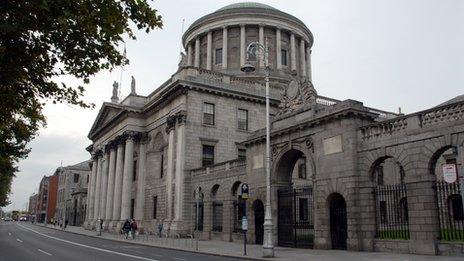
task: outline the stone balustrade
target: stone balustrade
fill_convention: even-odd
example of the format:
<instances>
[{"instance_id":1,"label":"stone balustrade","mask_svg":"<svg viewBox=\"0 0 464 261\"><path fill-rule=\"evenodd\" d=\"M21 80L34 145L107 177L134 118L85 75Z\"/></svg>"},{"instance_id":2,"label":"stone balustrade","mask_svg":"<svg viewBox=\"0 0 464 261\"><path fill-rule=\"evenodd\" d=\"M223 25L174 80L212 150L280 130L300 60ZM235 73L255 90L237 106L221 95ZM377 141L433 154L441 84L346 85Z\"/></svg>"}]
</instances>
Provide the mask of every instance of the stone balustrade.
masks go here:
<instances>
[{"instance_id":1,"label":"stone balustrade","mask_svg":"<svg viewBox=\"0 0 464 261\"><path fill-rule=\"evenodd\" d=\"M457 103L446 106L442 106L434 110L426 111L420 115L421 121L421 125L424 127L455 121L464 119L464 103Z\"/></svg>"},{"instance_id":2,"label":"stone balustrade","mask_svg":"<svg viewBox=\"0 0 464 261\"><path fill-rule=\"evenodd\" d=\"M390 119L376 123L360 128L360 135L363 140L367 140L397 133L406 130L420 129L461 120L464 120L464 102L454 103L435 107L431 109L415 113ZM369 111L377 113L374 109ZM391 115L386 115L384 116L388 117Z\"/></svg>"},{"instance_id":3,"label":"stone balustrade","mask_svg":"<svg viewBox=\"0 0 464 261\"><path fill-rule=\"evenodd\" d=\"M213 174L219 172L234 170L239 168L243 168L244 171L246 164L246 160L242 159L234 159L236 160L232 160L215 164L208 167L204 167L191 170L192 177L193 176L195 176Z\"/></svg>"}]
</instances>

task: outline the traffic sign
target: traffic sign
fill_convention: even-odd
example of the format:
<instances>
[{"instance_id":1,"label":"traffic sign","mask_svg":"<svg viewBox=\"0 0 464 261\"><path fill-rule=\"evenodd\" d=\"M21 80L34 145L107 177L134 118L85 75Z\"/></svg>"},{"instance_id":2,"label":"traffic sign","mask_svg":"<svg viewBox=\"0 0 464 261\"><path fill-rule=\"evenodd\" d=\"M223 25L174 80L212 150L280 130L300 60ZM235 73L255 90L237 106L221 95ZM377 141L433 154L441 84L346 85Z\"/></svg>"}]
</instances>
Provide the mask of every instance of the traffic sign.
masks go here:
<instances>
[{"instance_id":1,"label":"traffic sign","mask_svg":"<svg viewBox=\"0 0 464 261\"><path fill-rule=\"evenodd\" d=\"M249 187L246 183L242 183L241 188L241 196L243 200L247 200L249 197Z\"/></svg>"}]
</instances>

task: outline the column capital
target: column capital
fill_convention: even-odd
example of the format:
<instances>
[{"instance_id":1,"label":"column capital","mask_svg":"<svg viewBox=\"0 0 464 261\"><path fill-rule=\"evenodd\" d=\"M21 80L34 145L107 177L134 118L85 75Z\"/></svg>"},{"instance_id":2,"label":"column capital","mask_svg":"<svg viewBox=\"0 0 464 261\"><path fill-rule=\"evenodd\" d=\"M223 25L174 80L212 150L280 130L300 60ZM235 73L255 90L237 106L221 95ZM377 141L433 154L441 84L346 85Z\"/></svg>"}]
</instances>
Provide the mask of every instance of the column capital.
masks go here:
<instances>
[{"instance_id":1,"label":"column capital","mask_svg":"<svg viewBox=\"0 0 464 261\"><path fill-rule=\"evenodd\" d=\"M186 111L178 111L180 112L176 113L177 122L180 126L180 124L184 124L186 123L187 113Z\"/></svg>"},{"instance_id":2,"label":"column capital","mask_svg":"<svg viewBox=\"0 0 464 261\"><path fill-rule=\"evenodd\" d=\"M166 124L167 124L166 128L166 132L168 133L173 130L175 129L176 117L175 115L171 115L167 117Z\"/></svg>"},{"instance_id":3,"label":"column capital","mask_svg":"<svg viewBox=\"0 0 464 261\"><path fill-rule=\"evenodd\" d=\"M261 23L260 24L259 22L258 27L260 27L264 28L265 26L265 24Z\"/></svg>"},{"instance_id":4,"label":"column capital","mask_svg":"<svg viewBox=\"0 0 464 261\"><path fill-rule=\"evenodd\" d=\"M221 27L223 30L227 30L229 27L229 25L224 25Z\"/></svg>"},{"instance_id":5,"label":"column capital","mask_svg":"<svg viewBox=\"0 0 464 261\"><path fill-rule=\"evenodd\" d=\"M140 132L128 130L123 133L125 140L125 141L132 140L130 141L135 141L138 137L140 134Z\"/></svg>"},{"instance_id":6,"label":"column capital","mask_svg":"<svg viewBox=\"0 0 464 261\"><path fill-rule=\"evenodd\" d=\"M246 26L246 24L244 23L240 23L239 25L241 28Z\"/></svg>"}]
</instances>

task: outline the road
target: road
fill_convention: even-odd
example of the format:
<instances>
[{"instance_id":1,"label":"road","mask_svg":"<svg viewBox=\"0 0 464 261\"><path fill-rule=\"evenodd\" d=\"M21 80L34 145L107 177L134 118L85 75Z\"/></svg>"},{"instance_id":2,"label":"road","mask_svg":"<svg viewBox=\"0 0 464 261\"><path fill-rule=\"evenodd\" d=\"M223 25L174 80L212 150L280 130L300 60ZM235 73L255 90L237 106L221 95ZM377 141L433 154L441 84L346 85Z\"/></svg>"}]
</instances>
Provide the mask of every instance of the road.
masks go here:
<instances>
[{"instance_id":1,"label":"road","mask_svg":"<svg viewBox=\"0 0 464 261\"><path fill-rule=\"evenodd\" d=\"M132 260L161 261L202 261L217 260L226 261L237 260L230 258L173 250L114 241L74 234L52 229L32 225L26 222L2 222L0 225L0 260L5 261L25 261L31 260L38 261L65 260L86 261L95 260L128 261Z\"/></svg>"}]
</instances>

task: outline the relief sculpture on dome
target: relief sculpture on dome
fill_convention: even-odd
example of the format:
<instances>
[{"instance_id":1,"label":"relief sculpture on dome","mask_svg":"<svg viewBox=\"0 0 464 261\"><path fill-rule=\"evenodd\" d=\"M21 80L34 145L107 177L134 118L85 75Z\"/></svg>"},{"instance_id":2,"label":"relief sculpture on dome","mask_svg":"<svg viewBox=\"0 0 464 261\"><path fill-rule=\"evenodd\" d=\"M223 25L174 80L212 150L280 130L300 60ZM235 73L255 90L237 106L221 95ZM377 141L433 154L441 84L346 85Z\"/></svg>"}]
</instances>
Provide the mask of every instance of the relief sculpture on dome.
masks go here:
<instances>
[{"instance_id":1,"label":"relief sculpture on dome","mask_svg":"<svg viewBox=\"0 0 464 261\"><path fill-rule=\"evenodd\" d=\"M294 77L288 85L286 89L283 89L281 97L281 102L279 105L280 110L278 114L279 115L290 113L299 109L303 107L315 105L316 104L317 92L309 79L305 77Z\"/></svg>"}]
</instances>

